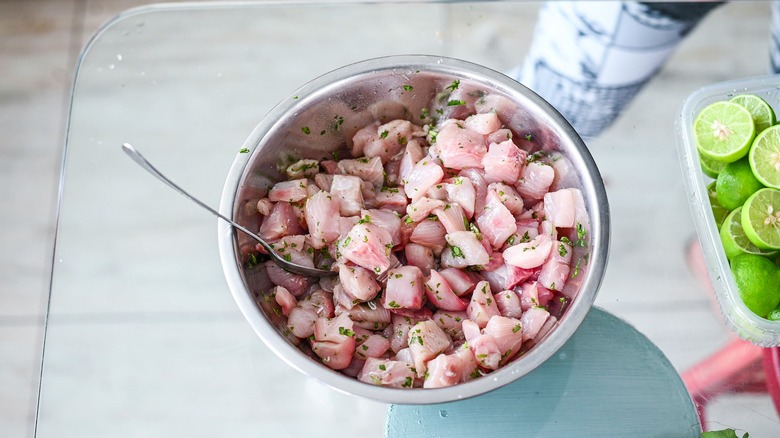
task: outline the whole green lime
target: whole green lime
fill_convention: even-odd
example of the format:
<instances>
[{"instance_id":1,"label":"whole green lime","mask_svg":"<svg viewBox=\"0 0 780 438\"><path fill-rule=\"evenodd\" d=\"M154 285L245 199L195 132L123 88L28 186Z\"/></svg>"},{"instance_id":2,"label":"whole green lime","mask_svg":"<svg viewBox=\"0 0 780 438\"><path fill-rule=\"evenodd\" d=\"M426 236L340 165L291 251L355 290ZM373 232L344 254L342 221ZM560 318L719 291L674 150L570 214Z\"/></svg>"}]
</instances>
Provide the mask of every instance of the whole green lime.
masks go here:
<instances>
[{"instance_id":1,"label":"whole green lime","mask_svg":"<svg viewBox=\"0 0 780 438\"><path fill-rule=\"evenodd\" d=\"M739 207L755 192L764 187L754 175L747 158L743 158L735 162L727 164L719 173L716 182L716 194L719 204L730 211Z\"/></svg>"},{"instance_id":2,"label":"whole green lime","mask_svg":"<svg viewBox=\"0 0 780 438\"><path fill-rule=\"evenodd\" d=\"M731 270L741 298L747 307L758 316L765 317L780 304L780 277L777 266L770 260L762 256L751 254L741 254L731 259Z\"/></svg>"}]
</instances>

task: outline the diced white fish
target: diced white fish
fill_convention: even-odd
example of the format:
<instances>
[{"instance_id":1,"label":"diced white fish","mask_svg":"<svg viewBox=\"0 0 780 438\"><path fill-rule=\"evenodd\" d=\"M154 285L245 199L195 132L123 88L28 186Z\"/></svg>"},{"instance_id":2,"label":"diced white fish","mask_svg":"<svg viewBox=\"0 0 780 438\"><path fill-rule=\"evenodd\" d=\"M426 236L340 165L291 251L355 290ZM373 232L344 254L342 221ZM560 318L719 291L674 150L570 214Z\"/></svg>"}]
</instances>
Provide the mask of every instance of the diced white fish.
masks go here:
<instances>
[{"instance_id":1,"label":"diced white fish","mask_svg":"<svg viewBox=\"0 0 780 438\"><path fill-rule=\"evenodd\" d=\"M419 141L415 139L409 141L406 146L399 165L399 169L398 173L399 181L408 181L411 172L415 165L425 157L425 155Z\"/></svg>"},{"instance_id":2,"label":"diced white fish","mask_svg":"<svg viewBox=\"0 0 780 438\"><path fill-rule=\"evenodd\" d=\"M360 266L339 264L338 270L339 274L339 279L342 287L351 295L361 301L367 301L375 298L381 289L380 284L376 281L375 276L372 272Z\"/></svg>"},{"instance_id":3,"label":"diced white fish","mask_svg":"<svg viewBox=\"0 0 780 438\"><path fill-rule=\"evenodd\" d=\"M539 200L543 198L544 194L548 192L549 188L553 181L555 174L553 167L538 161L534 161L524 166L521 172L520 180L517 185L517 191L524 199L529 198L535 200Z\"/></svg>"},{"instance_id":4,"label":"diced white fish","mask_svg":"<svg viewBox=\"0 0 780 438\"><path fill-rule=\"evenodd\" d=\"M368 357L362 369L358 376L359 381L370 384L394 388L412 388L416 377L416 375L413 370L413 364L406 362Z\"/></svg>"},{"instance_id":5,"label":"diced white fish","mask_svg":"<svg viewBox=\"0 0 780 438\"><path fill-rule=\"evenodd\" d=\"M348 175L334 175L331 183L330 194L338 201L340 214L344 216L351 216L359 214L364 205L364 201L362 191L362 180L356 176Z\"/></svg>"},{"instance_id":6,"label":"diced white fish","mask_svg":"<svg viewBox=\"0 0 780 438\"><path fill-rule=\"evenodd\" d=\"M298 301L298 307L314 310L319 317L330 318L334 316L334 306L332 293L326 291L321 289L318 289Z\"/></svg>"},{"instance_id":7,"label":"diced white fish","mask_svg":"<svg viewBox=\"0 0 780 438\"><path fill-rule=\"evenodd\" d=\"M404 249L407 265L414 266L420 269L424 276L428 275L432 268L436 267L433 249L429 247L413 243L407 243Z\"/></svg>"},{"instance_id":8,"label":"diced white fish","mask_svg":"<svg viewBox=\"0 0 780 438\"><path fill-rule=\"evenodd\" d=\"M451 204L458 204L462 209L467 218L472 218L474 214L476 202L476 192L471 180L463 176L457 176L449 180L450 182L443 184L443 189L445 190L447 197L447 202Z\"/></svg>"},{"instance_id":9,"label":"diced white fish","mask_svg":"<svg viewBox=\"0 0 780 438\"><path fill-rule=\"evenodd\" d=\"M513 135L511 130L506 128L501 128L503 129L498 129L488 134L486 138L488 144L493 143L500 143L504 141L512 139Z\"/></svg>"},{"instance_id":10,"label":"diced white fish","mask_svg":"<svg viewBox=\"0 0 780 438\"><path fill-rule=\"evenodd\" d=\"M445 238L449 246L442 253L442 259L448 254L451 258L450 263L448 267L464 268L469 266L482 265L488 264L491 258L474 233L470 231L459 231L446 234Z\"/></svg>"},{"instance_id":11,"label":"diced white fish","mask_svg":"<svg viewBox=\"0 0 780 438\"><path fill-rule=\"evenodd\" d=\"M474 321L481 328L485 327L490 318L500 314L496 301L492 293L488 282L482 281L477 284L473 293L470 301L466 310L470 320Z\"/></svg>"},{"instance_id":12,"label":"diced white fish","mask_svg":"<svg viewBox=\"0 0 780 438\"><path fill-rule=\"evenodd\" d=\"M437 308L448 311L462 311L466 310L468 303L456 295L444 277L435 270L431 270L429 279L425 284L425 289L428 300L428 302Z\"/></svg>"},{"instance_id":13,"label":"diced white fish","mask_svg":"<svg viewBox=\"0 0 780 438\"><path fill-rule=\"evenodd\" d=\"M339 238L340 233L339 210L339 201L335 198L326 192L321 191L311 197L306 201L305 212L306 220L311 238L311 244L313 248L318 249L325 247Z\"/></svg>"},{"instance_id":14,"label":"diced white fish","mask_svg":"<svg viewBox=\"0 0 780 438\"><path fill-rule=\"evenodd\" d=\"M289 316L290 311L297 306L297 301L295 297L285 288L281 286L276 286L271 290L271 294L275 297L275 301L280 305L281 311L284 316Z\"/></svg>"},{"instance_id":15,"label":"diced white fish","mask_svg":"<svg viewBox=\"0 0 780 438\"><path fill-rule=\"evenodd\" d=\"M374 122L359 129L352 138L352 144L351 153L353 157L360 157L364 155L364 147L369 143L375 140L378 140L378 136L376 128L379 126L379 122Z\"/></svg>"},{"instance_id":16,"label":"diced white fish","mask_svg":"<svg viewBox=\"0 0 780 438\"><path fill-rule=\"evenodd\" d=\"M451 341L448 335L433 321L429 320L419 322L410 328L408 335L408 344L414 363L418 377L423 377L427 369L426 363L435 357L439 354L444 352L451 347Z\"/></svg>"},{"instance_id":17,"label":"diced white fish","mask_svg":"<svg viewBox=\"0 0 780 438\"><path fill-rule=\"evenodd\" d=\"M326 192L330 192L332 184L332 181L335 175L323 173L319 173L314 176L314 182L317 187Z\"/></svg>"},{"instance_id":18,"label":"diced white fish","mask_svg":"<svg viewBox=\"0 0 780 438\"><path fill-rule=\"evenodd\" d=\"M447 242L445 238L446 230L444 226L437 220L432 220L424 219L416 225L410 236L410 242L430 248L435 254L440 254Z\"/></svg>"},{"instance_id":19,"label":"diced white fish","mask_svg":"<svg viewBox=\"0 0 780 438\"><path fill-rule=\"evenodd\" d=\"M292 205L287 202L276 202L273 207L270 214L265 217L258 231L258 235L267 241L275 241L285 236L292 235L302 234L304 231L299 222L296 214Z\"/></svg>"},{"instance_id":20,"label":"diced white fish","mask_svg":"<svg viewBox=\"0 0 780 438\"><path fill-rule=\"evenodd\" d=\"M493 338L501 354L501 359L500 364L505 364L510 360L519 352L523 341L523 325L520 319L501 316L492 316L481 333L492 338Z\"/></svg>"},{"instance_id":21,"label":"diced white fish","mask_svg":"<svg viewBox=\"0 0 780 438\"><path fill-rule=\"evenodd\" d=\"M438 271L441 276L444 277L456 295L462 296L468 293L472 292L477 282L467 273L462 270L454 268L446 268Z\"/></svg>"},{"instance_id":22,"label":"diced white fish","mask_svg":"<svg viewBox=\"0 0 780 438\"><path fill-rule=\"evenodd\" d=\"M436 144L438 153L444 167L452 169L462 169L482 166L482 159L487 152L487 146L484 135L461 126L457 123L451 123L443 127L438 133L436 139Z\"/></svg>"},{"instance_id":23,"label":"diced white fish","mask_svg":"<svg viewBox=\"0 0 780 438\"><path fill-rule=\"evenodd\" d=\"M275 184L268 192L268 199L272 202L286 201L291 203L300 201L306 198L309 194L307 189L310 181L304 178L287 181L281 181Z\"/></svg>"},{"instance_id":24,"label":"diced white fish","mask_svg":"<svg viewBox=\"0 0 780 438\"><path fill-rule=\"evenodd\" d=\"M317 160L309 159L301 159L290 165L286 169L287 176L291 179L312 178L319 173L319 163Z\"/></svg>"},{"instance_id":25,"label":"diced white fish","mask_svg":"<svg viewBox=\"0 0 780 438\"><path fill-rule=\"evenodd\" d=\"M480 212L484 207L488 189L488 185L484 178L484 169L468 168L462 170L458 175L468 179L471 183L475 193L475 202L473 212Z\"/></svg>"},{"instance_id":26,"label":"diced white fish","mask_svg":"<svg viewBox=\"0 0 780 438\"><path fill-rule=\"evenodd\" d=\"M542 265L550 254L553 246L553 242L549 236L544 234L540 234L528 242L521 243L508 247L503 253L503 257L506 264L526 269L532 269Z\"/></svg>"},{"instance_id":27,"label":"diced white fish","mask_svg":"<svg viewBox=\"0 0 780 438\"><path fill-rule=\"evenodd\" d=\"M488 150L482 159L481 164L485 171L485 178L487 183L500 182L504 182L510 184L514 184L518 181L522 167L525 162L527 154L518 148L511 139L496 143L492 143L488 146Z\"/></svg>"},{"instance_id":28,"label":"diced white fish","mask_svg":"<svg viewBox=\"0 0 780 438\"><path fill-rule=\"evenodd\" d=\"M474 321L467 320L463 322L463 329L469 347L476 361L478 366L484 369L494 370L498 369L501 359L502 353L495 341L492 337L481 333L480 328Z\"/></svg>"},{"instance_id":29,"label":"diced white fish","mask_svg":"<svg viewBox=\"0 0 780 438\"><path fill-rule=\"evenodd\" d=\"M502 204L517 218L524 212L524 202L513 186L502 182L497 182L489 184L488 188L488 192L495 192Z\"/></svg>"},{"instance_id":30,"label":"diced white fish","mask_svg":"<svg viewBox=\"0 0 780 438\"><path fill-rule=\"evenodd\" d=\"M364 155L368 157L380 157L383 162L387 162L390 158L400 152L412 138L413 132L411 121L396 119L377 127L375 139L367 143L364 147Z\"/></svg>"},{"instance_id":31,"label":"diced white fish","mask_svg":"<svg viewBox=\"0 0 780 438\"><path fill-rule=\"evenodd\" d=\"M542 307L536 306L530 308L524 312L520 319L523 329L522 337L524 341L531 340L535 338L540 330L547 320L549 316L549 312Z\"/></svg>"},{"instance_id":32,"label":"diced white fish","mask_svg":"<svg viewBox=\"0 0 780 438\"><path fill-rule=\"evenodd\" d=\"M494 295L500 314L505 317L512 318L519 318L522 314L522 309L519 295L513 290L504 290L494 294Z\"/></svg>"},{"instance_id":33,"label":"diced white fish","mask_svg":"<svg viewBox=\"0 0 780 438\"><path fill-rule=\"evenodd\" d=\"M389 271L386 285L382 301L385 308L392 310L401 308L408 309L420 309L422 306L424 291L423 275L421 269L415 266L400 266Z\"/></svg>"},{"instance_id":34,"label":"diced white fish","mask_svg":"<svg viewBox=\"0 0 780 438\"><path fill-rule=\"evenodd\" d=\"M406 207L407 214L410 219L415 222L419 222L428 217L435 209L444 207L446 204L444 201L432 199L427 197L422 197Z\"/></svg>"},{"instance_id":35,"label":"diced white fish","mask_svg":"<svg viewBox=\"0 0 780 438\"><path fill-rule=\"evenodd\" d=\"M558 241L554 241L550 256L542 266L538 280L539 284L546 288L554 291L563 289L569 276L572 256L572 249L569 243Z\"/></svg>"},{"instance_id":36,"label":"diced white fish","mask_svg":"<svg viewBox=\"0 0 780 438\"><path fill-rule=\"evenodd\" d=\"M494 191L489 190L484 208L476 216L476 222L479 229L482 234L488 241L494 250L502 247L506 241L516 230L516 222L515 218L509 210L501 201L498 194Z\"/></svg>"},{"instance_id":37,"label":"diced white fish","mask_svg":"<svg viewBox=\"0 0 780 438\"><path fill-rule=\"evenodd\" d=\"M412 168L407 178L403 179L402 181L406 195L411 199L413 203L424 197L429 189L440 182L444 176L444 172L441 166L431 156L426 156L416 163Z\"/></svg>"},{"instance_id":38,"label":"diced white fish","mask_svg":"<svg viewBox=\"0 0 780 438\"><path fill-rule=\"evenodd\" d=\"M339 244L339 249L342 255L348 260L355 264L368 269L376 274L380 274L386 271L390 266L390 257L393 244L391 235L385 230L371 223L362 223L358 222L350 231L345 239L341 240Z\"/></svg>"},{"instance_id":39,"label":"diced white fish","mask_svg":"<svg viewBox=\"0 0 780 438\"><path fill-rule=\"evenodd\" d=\"M303 339L313 335L315 322L319 318L315 310L311 308L299 307L291 308L287 320L287 327L294 336Z\"/></svg>"},{"instance_id":40,"label":"diced white fish","mask_svg":"<svg viewBox=\"0 0 780 438\"><path fill-rule=\"evenodd\" d=\"M340 370L348 367L352 359L355 349L355 341L351 337L350 340L342 342L318 341L311 341L312 351L321 358L322 363L332 369L336 370Z\"/></svg>"},{"instance_id":41,"label":"diced white fish","mask_svg":"<svg viewBox=\"0 0 780 438\"><path fill-rule=\"evenodd\" d=\"M390 234L392 241L394 247L401 245L401 234L400 230L401 226L401 219L395 212L376 209L361 210L361 221L370 222L386 231Z\"/></svg>"},{"instance_id":42,"label":"diced white fish","mask_svg":"<svg viewBox=\"0 0 780 438\"><path fill-rule=\"evenodd\" d=\"M361 322L365 322L373 324L387 324L391 322L392 316L389 311L373 302L358 304L357 305L345 310L350 319L356 323ZM376 330L377 328L370 325L369 324L368 329Z\"/></svg>"},{"instance_id":43,"label":"diced white fish","mask_svg":"<svg viewBox=\"0 0 780 438\"><path fill-rule=\"evenodd\" d=\"M302 296L307 290L310 285L310 279L304 276L287 272L271 261L265 263L266 272L270 280L274 285L281 286L288 290L293 296L298 297Z\"/></svg>"},{"instance_id":44,"label":"diced white fish","mask_svg":"<svg viewBox=\"0 0 780 438\"><path fill-rule=\"evenodd\" d=\"M337 163L339 173L358 177L364 181L371 183L376 190L380 190L384 182L384 169L382 161L378 156L371 158L345 159Z\"/></svg>"},{"instance_id":45,"label":"diced white fish","mask_svg":"<svg viewBox=\"0 0 780 438\"><path fill-rule=\"evenodd\" d=\"M390 341L383 336L376 334L372 334L363 340L357 342L356 347L356 355L363 358L381 358L390 348Z\"/></svg>"},{"instance_id":46,"label":"diced white fish","mask_svg":"<svg viewBox=\"0 0 780 438\"><path fill-rule=\"evenodd\" d=\"M437 310L433 315L432 319L438 326L454 340L461 340L465 339L465 335L463 333L462 324L464 320L468 319L468 314L464 311L455 311Z\"/></svg>"},{"instance_id":47,"label":"diced white fish","mask_svg":"<svg viewBox=\"0 0 780 438\"><path fill-rule=\"evenodd\" d=\"M365 205L375 208L395 212L402 215L405 214L408 203L408 201L402 187L392 188L383 187L381 191L377 193L374 199Z\"/></svg>"},{"instance_id":48,"label":"diced white fish","mask_svg":"<svg viewBox=\"0 0 780 438\"><path fill-rule=\"evenodd\" d=\"M464 120L464 126L468 129L483 135L487 135L501 128L502 124L500 120L495 112L489 112L480 114L480 113L471 115Z\"/></svg>"},{"instance_id":49,"label":"diced white fish","mask_svg":"<svg viewBox=\"0 0 780 438\"><path fill-rule=\"evenodd\" d=\"M256 206L257 210L260 214L264 216L268 216L271 212L273 207L273 203L267 198L263 198L258 200Z\"/></svg>"},{"instance_id":50,"label":"diced white fish","mask_svg":"<svg viewBox=\"0 0 780 438\"><path fill-rule=\"evenodd\" d=\"M550 221L554 227L567 228L571 228L574 226L575 216L574 194L572 189L561 189L553 192L549 192L544 195L544 203L545 219Z\"/></svg>"},{"instance_id":51,"label":"diced white fish","mask_svg":"<svg viewBox=\"0 0 780 438\"><path fill-rule=\"evenodd\" d=\"M461 206L457 204L448 204L443 207L435 208L432 213L439 219L439 221L444 227L447 233L452 233L458 231L466 231L467 227L466 225L468 221Z\"/></svg>"}]
</instances>

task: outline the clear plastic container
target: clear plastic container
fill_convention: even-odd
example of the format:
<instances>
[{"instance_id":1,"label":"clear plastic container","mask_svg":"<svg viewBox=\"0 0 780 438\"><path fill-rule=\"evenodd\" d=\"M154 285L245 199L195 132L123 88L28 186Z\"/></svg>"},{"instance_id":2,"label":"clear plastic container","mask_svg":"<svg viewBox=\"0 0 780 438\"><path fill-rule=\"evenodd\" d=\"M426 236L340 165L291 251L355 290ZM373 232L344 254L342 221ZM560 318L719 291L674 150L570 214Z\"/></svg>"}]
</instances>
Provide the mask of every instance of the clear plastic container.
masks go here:
<instances>
[{"instance_id":1,"label":"clear plastic container","mask_svg":"<svg viewBox=\"0 0 780 438\"><path fill-rule=\"evenodd\" d=\"M740 297L721 243L719 232L712 213L712 208L707 192L707 187L713 180L702 172L699 162L699 157L692 128L695 118L704 107L716 101L727 100L738 94L754 94L760 96L780 114L780 76L762 76L718 83L703 87L689 96L684 103L676 123L678 149L680 154L685 182L692 213L702 247L709 275L719 304L726 321L739 337L760 346L767 347L780 345L780 321L770 321L756 315L745 306Z\"/></svg>"}]
</instances>

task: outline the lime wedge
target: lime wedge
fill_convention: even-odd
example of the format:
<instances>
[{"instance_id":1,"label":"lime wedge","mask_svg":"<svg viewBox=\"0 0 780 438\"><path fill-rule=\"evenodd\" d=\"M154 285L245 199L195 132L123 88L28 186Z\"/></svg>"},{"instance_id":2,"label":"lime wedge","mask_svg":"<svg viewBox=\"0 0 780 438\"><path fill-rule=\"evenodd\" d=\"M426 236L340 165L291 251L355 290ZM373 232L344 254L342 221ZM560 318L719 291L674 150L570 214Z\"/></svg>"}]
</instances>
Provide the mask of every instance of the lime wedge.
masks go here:
<instances>
[{"instance_id":1,"label":"lime wedge","mask_svg":"<svg viewBox=\"0 0 780 438\"><path fill-rule=\"evenodd\" d=\"M758 96L750 94L744 94L733 97L730 101L738 104L744 107L751 113L755 126L756 136L764 130L772 126L776 123L776 116L771 106L764 100Z\"/></svg>"},{"instance_id":2,"label":"lime wedge","mask_svg":"<svg viewBox=\"0 0 780 438\"><path fill-rule=\"evenodd\" d=\"M704 155L700 153L699 157L700 161L700 165L704 174L712 178L716 178L720 172L727 163L715 160Z\"/></svg>"},{"instance_id":3,"label":"lime wedge","mask_svg":"<svg viewBox=\"0 0 780 438\"><path fill-rule=\"evenodd\" d=\"M755 136L755 126L750 112L740 105L727 101L720 101L711 104L701 110L694 122L693 129L697 148L700 153L712 159L728 163L736 161L746 155Z\"/></svg>"},{"instance_id":4,"label":"lime wedge","mask_svg":"<svg viewBox=\"0 0 780 438\"><path fill-rule=\"evenodd\" d=\"M780 125L776 125L763 131L754 141L750 149L748 156L751 168L755 176L760 182L769 187L780 188Z\"/></svg>"},{"instance_id":5,"label":"lime wedge","mask_svg":"<svg viewBox=\"0 0 780 438\"><path fill-rule=\"evenodd\" d=\"M742 208L742 215L741 222L747 238L755 245L760 248L770 250L780 250L780 190L772 188L766 188L759 190L749 197Z\"/></svg>"},{"instance_id":6,"label":"lime wedge","mask_svg":"<svg viewBox=\"0 0 780 438\"><path fill-rule=\"evenodd\" d=\"M764 256L772 256L776 254L776 251L763 250L754 245L747 237L743 229L741 222L741 215L742 207L738 207L728 215L720 229L720 235L726 255L729 260L738 255L746 253Z\"/></svg>"},{"instance_id":7,"label":"lime wedge","mask_svg":"<svg viewBox=\"0 0 780 438\"><path fill-rule=\"evenodd\" d=\"M719 230L728 214L729 214L729 210L724 207L720 205L717 199L716 188L716 181L712 181L707 187L707 191L709 200L711 205L712 212L717 226L718 226Z\"/></svg>"}]
</instances>

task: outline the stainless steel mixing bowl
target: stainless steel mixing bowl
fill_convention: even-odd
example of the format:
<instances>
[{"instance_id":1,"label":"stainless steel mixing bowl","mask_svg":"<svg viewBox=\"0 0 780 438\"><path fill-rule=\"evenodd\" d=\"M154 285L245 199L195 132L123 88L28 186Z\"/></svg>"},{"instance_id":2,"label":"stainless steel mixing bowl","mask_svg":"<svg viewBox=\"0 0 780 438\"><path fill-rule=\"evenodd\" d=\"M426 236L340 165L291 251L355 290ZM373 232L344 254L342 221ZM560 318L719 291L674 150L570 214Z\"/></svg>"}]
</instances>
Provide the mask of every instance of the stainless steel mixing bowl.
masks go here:
<instances>
[{"instance_id":1,"label":"stainless steel mixing bowl","mask_svg":"<svg viewBox=\"0 0 780 438\"><path fill-rule=\"evenodd\" d=\"M421 55L377 58L349 65L312 80L294 92L266 115L248 137L243 147L250 152L238 154L226 180L220 206L221 213L251 228L260 225L253 205L273 183L282 178L284 165L298 158L324 159L333 155L349 144L356 130L376 120L384 121L399 117L419 122L419 116L455 79L460 81L460 89L483 96L498 94L509 98L514 104L512 116L503 118L502 122L519 135L531 135L546 150L559 151L571 170L556 181L557 187L576 187L581 190L590 221L586 235L587 246L576 249L585 260L576 278L568 281L566 293L576 296L554 329L529 350L499 370L469 382L441 389L393 389L366 384L328 368L307 354L307 345L290 336L273 299L266 295L272 286L262 266L246 267L246 249L254 244L224 222L218 224L218 240L222 265L231 292L240 310L257 334L272 351L294 368L340 391L388 403L419 404L446 402L479 395L507 384L532 371L557 351L570 337L586 316L596 296L605 271L609 240L609 209L602 178L587 148L571 126L552 106L518 82L485 67L455 59Z\"/></svg>"}]
</instances>

